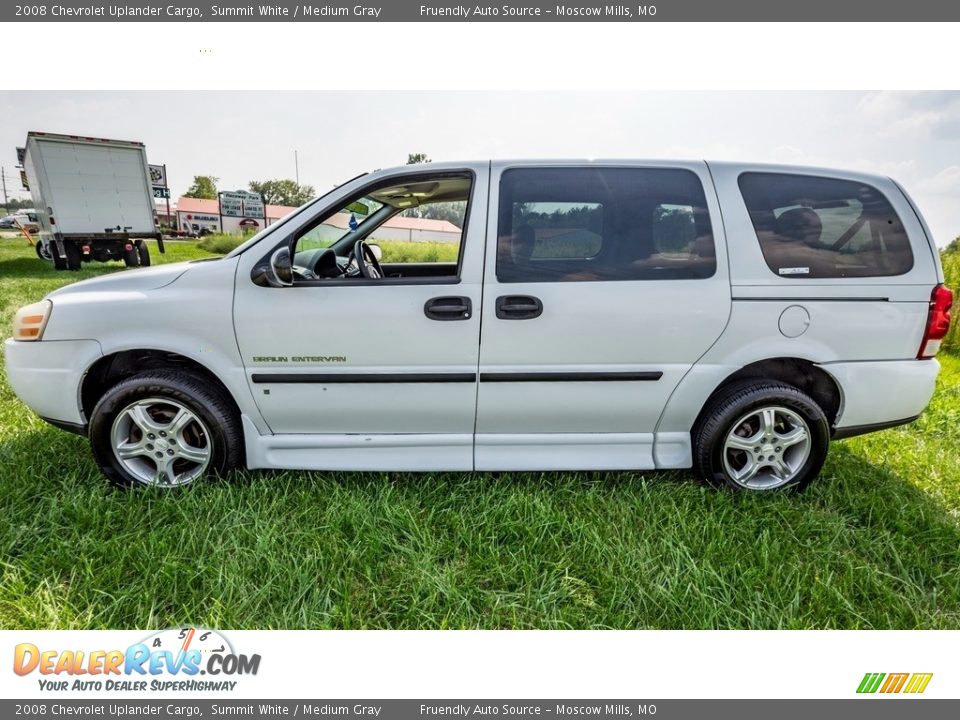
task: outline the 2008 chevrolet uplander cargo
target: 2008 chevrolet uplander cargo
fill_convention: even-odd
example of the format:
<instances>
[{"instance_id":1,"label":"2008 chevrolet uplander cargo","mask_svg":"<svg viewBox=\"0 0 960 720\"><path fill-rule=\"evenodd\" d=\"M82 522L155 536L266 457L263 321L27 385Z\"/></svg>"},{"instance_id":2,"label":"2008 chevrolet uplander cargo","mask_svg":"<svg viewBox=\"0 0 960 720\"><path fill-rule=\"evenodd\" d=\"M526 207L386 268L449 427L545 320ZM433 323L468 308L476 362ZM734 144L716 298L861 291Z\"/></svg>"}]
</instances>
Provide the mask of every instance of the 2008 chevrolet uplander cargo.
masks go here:
<instances>
[{"instance_id":1,"label":"2008 chevrolet uplander cargo","mask_svg":"<svg viewBox=\"0 0 960 720\"><path fill-rule=\"evenodd\" d=\"M117 483L175 486L238 467L378 470L538 470L691 468L705 481L738 489L763 490L803 486L817 476L832 439L910 422L928 405L939 367L933 356L948 329L951 300L929 229L903 188L887 177L815 169L704 162L528 161L436 164L379 171L350 181L256 236L222 259L169 265L89 280L65 287L19 312L5 354L10 383L27 405L57 426L86 433L104 474ZM404 223L388 220L407 215L446 219L436 224L457 252L452 262L381 262L378 243Z\"/></svg>"}]
</instances>

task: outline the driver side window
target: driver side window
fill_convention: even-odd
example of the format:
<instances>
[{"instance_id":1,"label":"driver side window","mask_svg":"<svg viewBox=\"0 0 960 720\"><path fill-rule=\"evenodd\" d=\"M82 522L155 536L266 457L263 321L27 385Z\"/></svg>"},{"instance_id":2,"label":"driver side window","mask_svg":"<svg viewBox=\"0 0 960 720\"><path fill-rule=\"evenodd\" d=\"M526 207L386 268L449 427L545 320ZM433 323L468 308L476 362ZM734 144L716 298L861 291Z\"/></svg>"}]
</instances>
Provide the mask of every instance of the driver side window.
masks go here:
<instances>
[{"instance_id":1,"label":"driver side window","mask_svg":"<svg viewBox=\"0 0 960 720\"><path fill-rule=\"evenodd\" d=\"M472 174L464 172L418 173L391 179L368 187L362 196L354 197L301 232L296 240L294 259L294 282L360 279L452 279L457 277L465 232L472 186Z\"/></svg>"}]
</instances>

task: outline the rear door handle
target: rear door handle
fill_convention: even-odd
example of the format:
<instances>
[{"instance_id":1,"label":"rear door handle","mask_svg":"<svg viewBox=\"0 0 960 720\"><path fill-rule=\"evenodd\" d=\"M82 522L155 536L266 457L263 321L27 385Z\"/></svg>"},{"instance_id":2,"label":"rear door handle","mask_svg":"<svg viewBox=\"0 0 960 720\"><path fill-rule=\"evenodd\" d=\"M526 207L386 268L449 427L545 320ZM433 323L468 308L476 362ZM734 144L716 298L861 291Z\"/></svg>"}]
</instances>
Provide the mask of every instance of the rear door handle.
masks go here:
<instances>
[{"instance_id":1,"label":"rear door handle","mask_svg":"<svg viewBox=\"0 0 960 720\"><path fill-rule=\"evenodd\" d=\"M500 319L511 320L530 319L538 317L543 313L543 305L540 299L533 296L521 295L508 295L498 297L495 302L496 316Z\"/></svg>"},{"instance_id":2,"label":"rear door handle","mask_svg":"<svg viewBox=\"0 0 960 720\"><path fill-rule=\"evenodd\" d=\"M429 299L424 306L424 313L428 319L443 321L465 320L470 318L472 314L472 302L469 297L461 296L445 296Z\"/></svg>"}]
</instances>

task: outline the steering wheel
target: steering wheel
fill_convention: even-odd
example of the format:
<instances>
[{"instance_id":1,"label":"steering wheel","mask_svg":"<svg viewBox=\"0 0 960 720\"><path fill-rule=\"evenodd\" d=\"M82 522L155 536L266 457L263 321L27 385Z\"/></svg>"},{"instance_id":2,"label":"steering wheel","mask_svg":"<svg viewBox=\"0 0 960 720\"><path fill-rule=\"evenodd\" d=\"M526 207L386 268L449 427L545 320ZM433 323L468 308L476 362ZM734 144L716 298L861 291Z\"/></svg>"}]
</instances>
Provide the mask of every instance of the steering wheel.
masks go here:
<instances>
[{"instance_id":1,"label":"steering wheel","mask_svg":"<svg viewBox=\"0 0 960 720\"><path fill-rule=\"evenodd\" d=\"M354 246L353 253L360 275L367 279L380 279L385 276L379 261L368 244L363 239L359 239Z\"/></svg>"}]
</instances>

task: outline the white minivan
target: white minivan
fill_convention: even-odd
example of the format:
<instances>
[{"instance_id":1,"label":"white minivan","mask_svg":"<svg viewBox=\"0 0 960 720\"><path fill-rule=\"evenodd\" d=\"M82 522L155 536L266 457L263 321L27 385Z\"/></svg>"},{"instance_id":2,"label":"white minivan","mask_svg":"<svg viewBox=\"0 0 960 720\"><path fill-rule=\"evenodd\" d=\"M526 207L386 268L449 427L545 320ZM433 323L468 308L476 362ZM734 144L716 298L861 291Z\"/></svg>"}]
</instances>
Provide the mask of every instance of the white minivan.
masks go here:
<instances>
[{"instance_id":1,"label":"white minivan","mask_svg":"<svg viewBox=\"0 0 960 720\"><path fill-rule=\"evenodd\" d=\"M223 258L161 266L74 283L19 311L6 350L7 377L20 399L51 424L88 435L97 462L111 480L122 485L184 486L205 474L240 468L430 471L628 470L692 468L703 481L739 490L802 488L819 474L830 440L909 423L931 399L939 366L933 357L948 328L951 302L930 230L904 189L887 177L809 168L708 162L534 160L428 164L383 170L353 179L258 234Z\"/></svg>"}]
</instances>

